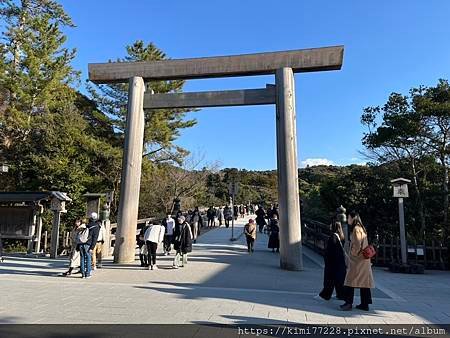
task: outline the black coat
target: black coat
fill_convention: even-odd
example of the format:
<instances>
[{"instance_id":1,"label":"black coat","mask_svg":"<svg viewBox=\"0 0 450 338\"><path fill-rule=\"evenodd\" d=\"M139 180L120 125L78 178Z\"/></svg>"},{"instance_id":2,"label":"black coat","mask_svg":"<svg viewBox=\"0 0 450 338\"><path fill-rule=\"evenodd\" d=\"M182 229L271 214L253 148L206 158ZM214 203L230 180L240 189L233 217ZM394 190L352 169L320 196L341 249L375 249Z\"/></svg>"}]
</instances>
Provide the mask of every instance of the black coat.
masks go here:
<instances>
[{"instance_id":1,"label":"black coat","mask_svg":"<svg viewBox=\"0 0 450 338\"><path fill-rule=\"evenodd\" d=\"M191 236L190 225L186 222L178 226L178 229L175 230L174 249L177 251L179 251L184 254L188 253L192 251L192 238Z\"/></svg>"},{"instance_id":2,"label":"black coat","mask_svg":"<svg viewBox=\"0 0 450 338\"><path fill-rule=\"evenodd\" d=\"M343 242L339 243L340 240L338 238L335 234L332 234L329 239L327 245L324 258L325 262L324 277L324 283L327 284L327 281L333 281L339 285L343 285L345 278L346 274L345 255L343 249Z\"/></svg>"},{"instance_id":3,"label":"black coat","mask_svg":"<svg viewBox=\"0 0 450 338\"><path fill-rule=\"evenodd\" d=\"M269 228L270 232L268 244L268 248L273 249L279 249L280 244L279 237L279 229L278 220L272 219L270 222L270 226Z\"/></svg>"},{"instance_id":4,"label":"black coat","mask_svg":"<svg viewBox=\"0 0 450 338\"><path fill-rule=\"evenodd\" d=\"M256 222L258 225L262 225L266 224L265 217L266 217L266 213L264 209L263 208L259 208L256 212Z\"/></svg>"},{"instance_id":5,"label":"black coat","mask_svg":"<svg viewBox=\"0 0 450 338\"><path fill-rule=\"evenodd\" d=\"M90 221L87 226L87 227L89 230L89 235L88 240L85 244L89 245L90 246L90 250L93 250L96 245L99 234L100 228L100 221L96 220L90 220Z\"/></svg>"}]
</instances>

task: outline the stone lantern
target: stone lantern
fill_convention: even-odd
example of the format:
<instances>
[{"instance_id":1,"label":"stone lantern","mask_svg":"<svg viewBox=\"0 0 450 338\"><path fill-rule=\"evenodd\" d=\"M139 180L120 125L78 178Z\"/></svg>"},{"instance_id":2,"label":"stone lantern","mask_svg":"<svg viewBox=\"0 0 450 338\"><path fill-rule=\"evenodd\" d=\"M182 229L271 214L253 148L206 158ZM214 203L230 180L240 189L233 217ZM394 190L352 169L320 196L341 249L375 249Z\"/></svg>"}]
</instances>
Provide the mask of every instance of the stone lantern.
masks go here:
<instances>
[{"instance_id":1,"label":"stone lantern","mask_svg":"<svg viewBox=\"0 0 450 338\"><path fill-rule=\"evenodd\" d=\"M400 236L401 251L401 255L402 265L407 265L407 249L406 236L404 214L404 207L403 198L409 197L408 190L408 184L411 180L403 178L392 179L391 182L393 185L393 197L398 198L399 214Z\"/></svg>"}]
</instances>

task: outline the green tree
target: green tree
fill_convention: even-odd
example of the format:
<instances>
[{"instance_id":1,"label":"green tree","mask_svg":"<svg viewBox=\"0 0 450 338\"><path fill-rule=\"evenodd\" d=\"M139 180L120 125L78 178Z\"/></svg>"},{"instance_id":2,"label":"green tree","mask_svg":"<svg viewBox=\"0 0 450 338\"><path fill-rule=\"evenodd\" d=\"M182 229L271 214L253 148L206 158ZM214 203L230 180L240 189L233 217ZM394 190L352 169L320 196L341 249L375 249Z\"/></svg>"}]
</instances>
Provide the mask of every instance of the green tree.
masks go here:
<instances>
[{"instance_id":1,"label":"green tree","mask_svg":"<svg viewBox=\"0 0 450 338\"><path fill-rule=\"evenodd\" d=\"M172 160L182 163L182 159L187 155L187 151L175 145L173 142L179 135L180 130L194 126L196 121L192 119L185 119L185 113L189 111L185 109L160 109L158 110L145 110L144 151L143 156L157 162ZM110 84L104 85L88 84L87 88L93 100L97 103L100 110L112 118L116 131L123 132L125 127L128 91L128 84ZM145 45L143 41L138 41L126 47L127 56L116 61L120 62L147 61L159 61L167 59L166 54L152 43ZM184 81L178 80L172 81L156 81L146 83L146 91L157 93L174 93L182 91Z\"/></svg>"}]
</instances>

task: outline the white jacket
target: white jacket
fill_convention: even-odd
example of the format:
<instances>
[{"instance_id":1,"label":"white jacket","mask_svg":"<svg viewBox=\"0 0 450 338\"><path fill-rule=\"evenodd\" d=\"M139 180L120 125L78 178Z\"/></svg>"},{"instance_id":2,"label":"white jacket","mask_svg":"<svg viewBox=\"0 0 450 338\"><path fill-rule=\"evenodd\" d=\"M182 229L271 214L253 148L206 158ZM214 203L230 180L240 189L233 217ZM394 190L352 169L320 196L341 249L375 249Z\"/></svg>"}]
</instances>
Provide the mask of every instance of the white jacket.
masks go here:
<instances>
[{"instance_id":1,"label":"white jacket","mask_svg":"<svg viewBox=\"0 0 450 338\"><path fill-rule=\"evenodd\" d=\"M162 242L164 238L165 230L164 226L160 225L150 225L148 229L146 231L144 235L144 239L145 241L149 241L154 243L158 243L158 244Z\"/></svg>"}]
</instances>

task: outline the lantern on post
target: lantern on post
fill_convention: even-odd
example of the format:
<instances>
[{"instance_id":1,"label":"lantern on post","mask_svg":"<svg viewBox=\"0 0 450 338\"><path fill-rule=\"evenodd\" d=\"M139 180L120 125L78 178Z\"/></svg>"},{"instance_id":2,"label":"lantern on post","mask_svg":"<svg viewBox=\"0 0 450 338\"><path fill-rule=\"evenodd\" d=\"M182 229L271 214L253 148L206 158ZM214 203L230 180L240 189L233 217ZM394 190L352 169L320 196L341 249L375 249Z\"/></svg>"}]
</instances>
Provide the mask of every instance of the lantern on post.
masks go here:
<instances>
[{"instance_id":1,"label":"lantern on post","mask_svg":"<svg viewBox=\"0 0 450 338\"><path fill-rule=\"evenodd\" d=\"M59 235L60 221L61 213L66 213L67 211L65 207L65 202L71 202L72 200L68 197L66 193L55 191L51 192L50 209L54 212L52 230L51 244L51 248L50 257L52 258L56 258L59 244Z\"/></svg>"},{"instance_id":2,"label":"lantern on post","mask_svg":"<svg viewBox=\"0 0 450 338\"><path fill-rule=\"evenodd\" d=\"M9 167L8 164L4 163L3 162L0 166L0 172L5 173L6 173L9 171Z\"/></svg>"},{"instance_id":3,"label":"lantern on post","mask_svg":"<svg viewBox=\"0 0 450 338\"><path fill-rule=\"evenodd\" d=\"M407 265L407 249L406 236L404 214L404 203L403 198L409 197L408 190L408 184L411 180L403 178L392 179L391 182L393 185L393 197L398 199L399 217L400 233L401 255L402 265Z\"/></svg>"}]
</instances>

